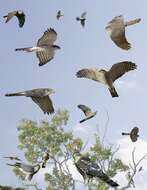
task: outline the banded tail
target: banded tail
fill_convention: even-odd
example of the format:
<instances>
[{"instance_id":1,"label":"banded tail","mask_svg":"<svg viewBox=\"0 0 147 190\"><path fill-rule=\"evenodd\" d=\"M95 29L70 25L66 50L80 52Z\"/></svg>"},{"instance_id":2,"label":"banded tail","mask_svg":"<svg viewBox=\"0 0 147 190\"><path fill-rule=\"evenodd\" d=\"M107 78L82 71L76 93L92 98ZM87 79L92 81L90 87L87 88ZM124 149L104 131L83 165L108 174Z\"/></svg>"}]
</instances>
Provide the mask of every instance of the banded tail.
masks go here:
<instances>
[{"instance_id":1,"label":"banded tail","mask_svg":"<svg viewBox=\"0 0 147 190\"><path fill-rule=\"evenodd\" d=\"M125 24L125 27L139 23L141 20L140 18L136 19L133 20L129 21L128 20Z\"/></svg>"},{"instance_id":2,"label":"banded tail","mask_svg":"<svg viewBox=\"0 0 147 190\"><path fill-rule=\"evenodd\" d=\"M15 51L19 51L32 52L32 47L28 47L24 48L16 48Z\"/></svg>"},{"instance_id":3,"label":"banded tail","mask_svg":"<svg viewBox=\"0 0 147 190\"><path fill-rule=\"evenodd\" d=\"M112 97L119 97L119 95L118 95L116 90L113 86L113 88L110 88L109 91L110 92Z\"/></svg>"},{"instance_id":4,"label":"banded tail","mask_svg":"<svg viewBox=\"0 0 147 190\"><path fill-rule=\"evenodd\" d=\"M130 133L126 133L122 132L122 135L130 135Z\"/></svg>"},{"instance_id":5,"label":"banded tail","mask_svg":"<svg viewBox=\"0 0 147 190\"><path fill-rule=\"evenodd\" d=\"M25 96L26 95L25 92L19 92L17 93L10 93L4 95L6 96Z\"/></svg>"},{"instance_id":6,"label":"banded tail","mask_svg":"<svg viewBox=\"0 0 147 190\"><path fill-rule=\"evenodd\" d=\"M97 176L101 179L101 180L105 182L112 187L116 187L120 185L119 184L115 182L105 174L104 173L100 173L102 174Z\"/></svg>"}]
</instances>

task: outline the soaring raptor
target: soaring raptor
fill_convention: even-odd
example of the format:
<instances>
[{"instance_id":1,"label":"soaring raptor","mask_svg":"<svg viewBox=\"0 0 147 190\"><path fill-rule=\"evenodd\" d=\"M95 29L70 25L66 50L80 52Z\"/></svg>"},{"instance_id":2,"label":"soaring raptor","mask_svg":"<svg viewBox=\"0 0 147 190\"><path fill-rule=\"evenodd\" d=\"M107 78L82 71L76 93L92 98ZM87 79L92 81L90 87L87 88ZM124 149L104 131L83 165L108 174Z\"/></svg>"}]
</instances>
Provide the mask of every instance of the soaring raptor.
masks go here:
<instances>
[{"instance_id":1,"label":"soaring raptor","mask_svg":"<svg viewBox=\"0 0 147 190\"><path fill-rule=\"evenodd\" d=\"M85 118L81 120L80 119L80 123L85 122L83 121L87 121L87 120L92 118L96 115L97 111L93 112L92 111L89 107L81 104L77 106L77 107L83 111L86 117L87 118Z\"/></svg>"},{"instance_id":2,"label":"soaring raptor","mask_svg":"<svg viewBox=\"0 0 147 190\"><path fill-rule=\"evenodd\" d=\"M30 97L41 109L44 113L51 114L55 111L54 110L52 102L49 96L51 94L55 92L51 89L47 88L40 88L38 89L29 90L15 93L4 94L6 95L4 96L23 96Z\"/></svg>"},{"instance_id":3,"label":"soaring raptor","mask_svg":"<svg viewBox=\"0 0 147 190\"><path fill-rule=\"evenodd\" d=\"M25 174L26 174L26 175L25 179L30 181L35 174L40 170L40 165L39 164L33 165L31 165L19 162L14 163L16 164L8 164L6 165L12 166L19 169L21 171Z\"/></svg>"},{"instance_id":4,"label":"soaring raptor","mask_svg":"<svg viewBox=\"0 0 147 190\"><path fill-rule=\"evenodd\" d=\"M133 70L137 68L136 64L131 62L125 61L124 62L120 62L113 65L109 71L107 71L103 69L100 70L96 69L85 69L79 70L76 74L77 77L80 78L86 78L91 79L97 82L99 82L107 86L110 92L112 97L118 97L117 91L116 91L114 86L113 83L119 78L127 72Z\"/></svg>"},{"instance_id":5,"label":"soaring raptor","mask_svg":"<svg viewBox=\"0 0 147 190\"><path fill-rule=\"evenodd\" d=\"M38 56L39 62L39 66L41 66L47 63L53 59L55 54L55 51L58 49L62 49L59 46L55 45L54 44L54 43L57 39L57 34L55 30L51 28L49 29L47 29L44 33L42 37L38 40L37 44L38 45L34 47L18 48L14 50L16 51L20 51L31 52L35 51L36 53L37 58Z\"/></svg>"},{"instance_id":6,"label":"soaring raptor","mask_svg":"<svg viewBox=\"0 0 147 190\"><path fill-rule=\"evenodd\" d=\"M77 162L75 162L75 165L80 174L83 176L84 180L89 179L95 177L95 178L97 177L98 178L109 185L109 186L114 187L120 186L118 184L111 179L110 178L110 177L105 174L101 169L98 164L94 162L87 156L81 156L80 158L76 157L78 158Z\"/></svg>"},{"instance_id":7,"label":"soaring raptor","mask_svg":"<svg viewBox=\"0 0 147 190\"><path fill-rule=\"evenodd\" d=\"M139 134L139 128L138 127L134 127L131 131L132 132L128 133L122 132L122 135L127 135L131 137L129 138L133 141L131 142L136 142L139 136L138 132Z\"/></svg>"},{"instance_id":8,"label":"soaring raptor","mask_svg":"<svg viewBox=\"0 0 147 190\"><path fill-rule=\"evenodd\" d=\"M131 48L131 44L128 41L125 34L125 27L135 24L141 21L141 19L137 19L126 22L125 23L124 19L122 15L118 16L117 16L112 19L108 24L105 29L109 32L110 36L110 37L115 44L119 47L125 50L129 50Z\"/></svg>"},{"instance_id":9,"label":"soaring raptor","mask_svg":"<svg viewBox=\"0 0 147 190\"><path fill-rule=\"evenodd\" d=\"M23 11L22 10L18 10L16 11L10 12L6 15L2 17L7 19L6 20L5 23L6 23L11 20L14 16L16 16L19 22L19 27L23 27L23 26L25 22L25 15Z\"/></svg>"}]
</instances>

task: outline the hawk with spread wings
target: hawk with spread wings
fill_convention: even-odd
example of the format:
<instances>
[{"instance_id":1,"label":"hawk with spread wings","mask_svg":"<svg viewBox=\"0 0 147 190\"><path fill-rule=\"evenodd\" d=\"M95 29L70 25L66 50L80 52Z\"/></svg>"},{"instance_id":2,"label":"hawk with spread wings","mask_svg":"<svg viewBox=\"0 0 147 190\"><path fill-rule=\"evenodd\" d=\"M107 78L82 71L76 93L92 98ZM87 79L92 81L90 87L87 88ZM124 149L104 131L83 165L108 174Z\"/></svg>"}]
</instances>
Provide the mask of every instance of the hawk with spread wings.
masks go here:
<instances>
[{"instance_id":1,"label":"hawk with spread wings","mask_svg":"<svg viewBox=\"0 0 147 190\"><path fill-rule=\"evenodd\" d=\"M61 10L59 10L56 15L57 20L61 19L59 18L65 15L63 14L62 14Z\"/></svg>"},{"instance_id":2,"label":"hawk with spread wings","mask_svg":"<svg viewBox=\"0 0 147 190\"><path fill-rule=\"evenodd\" d=\"M92 112L92 110L87 106L81 104L77 106L77 107L83 111L86 117L86 118L83 119L79 122L81 123L85 121L87 121L87 120L92 118L96 115L97 111L96 112Z\"/></svg>"},{"instance_id":3,"label":"hawk with spread wings","mask_svg":"<svg viewBox=\"0 0 147 190\"><path fill-rule=\"evenodd\" d=\"M82 13L81 16L82 17L76 17L76 19L78 22L79 20L81 24L84 28L85 25L86 17L87 12L86 11Z\"/></svg>"},{"instance_id":4,"label":"hawk with spread wings","mask_svg":"<svg viewBox=\"0 0 147 190\"><path fill-rule=\"evenodd\" d=\"M141 19L137 19L127 22L125 22L123 16L121 15L119 16L117 16L112 19L108 24L105 29L110 33L110 37L115 44L119 47L125 50L129 50L131 47L131 45L128 41L125 34L125 27L135 24L139 22L140 22Z\"/></svg>"},{"instance_id":5,"label":"hawk with spread wings","mask_svg":"<svg viewBox=\"0 0 147 190\"><path fill-rule=\"evenodd\" d=\"M77 77L80 78L87 78L93 80L97 82L99 82L107 86L110 92L112 97L118 97L117 91L116 91L114 86L113 83L119 78L127 72L133 70L137 68L136 64L131 62L125 61L124 62L120 62L113 65L109 71L107 71L103 69L100 70L96 69L85 69L79 70L76 74Z\"/></svg>"},{"instance_id":6,"label":"hawk with spread wings","mask_svg":"<svg viewBox=\"0 0 147 190\"><path fill-rule=\"evenodd\" d=\"M23 27L23 26L25 22L25 15L23 11L22 10L18 10L16 11L10 12L6 15L2 17L7 19L6 20L5 23L6 23L11 20L14 16L16 16L19 22L19 27Z\"/></svg>"},{"instance_id":7,"label":"hawk with spread wings","mask_svg":"<svg viewBox=\"0 0 147 190\"><path fill-rule=\"evenodd\" d=\"M131 131L130 133L126 133L122 132L122 135L127 135L131 137L129 138L133 141L131 142L136 142L139 136L138 132L139 134L139 128L138 127L134 127Z\"/></svg>"},{"instance_id":8,"label":"hawk with spread wings","mask_svg":"<svg viewBox=\"0 0 147 190\"><path fill-rule=\"evenodd\" d=\"M51 100L49 96L51 94L55 92L52 89L48 88L40 88L38 89L29 90L25 91L16 93L13 93L5 94L5 96L23 96L30 97L41 109L44 113L45 115L45 113L50 114L54 113L54 108Z\"/></svg>"},{"instance_id":9,"label":"hawk with spread wings","mask_svg":"<svg viewBox=\"0 0 147 190\"><path fill-rule=\"evenodd\" d=\"M20 51L31 52L35 51L36 53L37 58L38 56L39 62L39 66L40 66L44 65L50 61L54 58L55 52L58 49L62 49L58 46L53 44L57 39L57 34L55 30L51 28L49 29L47 29L44 33L42 37L38 40L37 45L36 47L32 47L20 48L15 49L15 51Z\"/></svg>"}]
</instances>

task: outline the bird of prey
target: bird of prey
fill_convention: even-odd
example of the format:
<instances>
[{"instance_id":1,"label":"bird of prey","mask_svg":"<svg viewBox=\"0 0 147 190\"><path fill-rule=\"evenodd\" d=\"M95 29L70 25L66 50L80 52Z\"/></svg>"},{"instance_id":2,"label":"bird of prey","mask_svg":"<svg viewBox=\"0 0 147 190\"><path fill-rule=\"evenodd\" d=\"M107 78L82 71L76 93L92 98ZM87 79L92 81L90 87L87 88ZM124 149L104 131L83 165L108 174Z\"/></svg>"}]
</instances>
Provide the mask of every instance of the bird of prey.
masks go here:
<instances>
[{"instance_id":1,"label":"bird of prey","mask_svg":"<svg viewBox=\"0 0 147 190\"><path fill-rule=\"evenodd\" d=\"M112 97L118 97L117 91L116 91L114 86L113 84L115 81L116 80L127 72L133 70L137 68L136 64L128 61L123 61L125 62L120 62L113 65L109 71L107 71L103 69L100 70L96 69L85 69L79 70L76 74L77 77L80 78L86 78L91 79L97 82L99 82L107 86L110 92Z\"/></svg>"},{"instance_id":2,"label":"bird of prey","mask_svg":"<svg viewBox=\"0 0 147 190\"><path fill-rule=\"evenodd\" d=\"M22 160L20 159L16 156L10 156L6 157L3 157L11 160L15 160L20 161Z\"/></svg>"},{"instance_id":3,"label":"bird of prey","mask_svg":"<svg viewBox=\"0 0 147 190\"><path fill-rule=\"evenodd\" d=\"M51 114L54 112L54 108L51 100L49 96L50 94L54 93L54 90L53 90L49 88L37 88L39 89L34 89L20 92L14 93L5 94L5 96L23 96L30 97L41 109L44 113Z\"/></svg>"},{"instance_id":4,"label":"bird of prey","mask_svg":"<svg viewBox=\"0 0 147 190\"><path fill-rule=\"evenodd\" d=\"M25 15L23 11L22 10L18 10L16 11L10 12L6 15L2 17L7 19L6 20L5 23L6 23L10 20L15 16L16 16L19 22L19 27L23 27L23 26L25 22Z\"/></svg>"},{"instance_id":5,"label":"bird of prey","mask_svg":"<svg viewBox=\"0 0 147 190\"><path fill-rule=\"evenodd\" d=\"M93 162L88 156L82 156L78 158L77 162L75 162L75 165L80 174L83 176L84 180L89 179L95 177L95 178L97 177L98 178L112 187L115 187L120 186L118 184L111 179L110 178L110 177L105 174L102 170L97 163Z\"/></svg>"},{"instance_id":6,"label":"bird of prey","mask_svg":"<svg viewBox=\"0 0 147 190\"><path fill-rule=\"evenodd\" d=\"M93 112L91 110L88 106L83 105L79 104L81 105L76 106L83 111L86 117L86 118L83 119L79 122L81 123L85 121L94 117L97 113L97 111Z\"/></svg>"},{"instance_id":7,"label":"bird of prey","mask_svg":"<svg viewBox=\"0 0 147 190\"><path fill-rule=\"evenodd\" d=\"M139 128L138 127L134 127L131 131L130 133L126 133L122 132L122 135L129 135L132 141L132 142L136 142L139 136L138 132L139 134Z\"/></svg>"},{"instance_id":8,"label":"bird of prey","mask_svg":"<svg viewBox=\"0 0 147 190\"><path fill-rule=\"evenodd\" d=\"M42 160L43 158L42 168L45 168L46 166L46 164L49 159L49 153L48 152L44 152L46 153L44 154Z\"/></svg>"},{"instance_id":9,"label":"bird of prey","mask_svg":"<svg viewBox=\"0 0 147 190\"><path fill-rule=\"evenodd\" d=\"M57 20L61 19L59 18L65 15L63 14L62 14L61 10L59 10L56 15Z\"/></svg>"},{"instance_id":10,"label":"bird of prey","mask_svg":"<svg viewBox=\"0 0 147 190\"><path fill-rule=\"evenodd\" d=\"M19 162L14 163L16 164L11 164L7 163L7 165L12 166L19 169L21 171L25 174L26 174L26 175L25 179L30 181L33 177L40 169L40 165L39 164L33 165L31 165Z\"/></svg>"},{"instance_id":11,"label":"bird of prey","mask_svg":"<svg viewBox=\"0 0 147 190\"><path fill-rule=\"evenodd\" d=\"M79 20L81 24L84 28L85 25L86 17L87 12L86 11L82 13L81 16L82 17L76 17L76 19L78 22Z\"/></svg>"},{"instance_id":12,"label":"bird of prey","mask_svg":"<svg viewBox=\"0 0 147 190\"><path fill-rule=\"evenodd\" d=\"M129 50L131 48L131 44L128 41L125 34L125 27L135 24L141 21L141 19L137 19L126 22L125 23L124 19L122 15L118 16L117 16L112 19L108 24L105 29L109 32L110 36L110 37L115 44L119 47L125 50Z\"/></svg>"},{"instance_id":13,"label":"bird of prey","mask_svg":"<svg viewBox=\"0 0 147 190\"><path fill-rule=\"evenodd\" d=\"M16 48L15 51L21 51L30 52L34 52L35 50L36 54L36 55L39 60L39 66L42 66L50 61L54 58L55 52L58 49L62 49L59 46L55 45L54 44L54 43L57 39L57 34L55 30L51 28L49 29L47 29L44 33L42 37L38 40L37 45L38 46L32 47L20 48Z\"/></svg>"}]
</instances>

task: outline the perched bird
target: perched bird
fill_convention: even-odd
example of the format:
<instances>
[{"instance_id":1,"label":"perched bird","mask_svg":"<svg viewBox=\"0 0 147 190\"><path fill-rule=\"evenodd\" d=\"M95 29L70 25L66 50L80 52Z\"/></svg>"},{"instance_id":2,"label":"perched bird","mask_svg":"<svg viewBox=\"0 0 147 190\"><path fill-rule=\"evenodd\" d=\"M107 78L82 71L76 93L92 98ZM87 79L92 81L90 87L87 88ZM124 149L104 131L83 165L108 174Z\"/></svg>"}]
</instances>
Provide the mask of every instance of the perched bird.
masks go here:
<instances>
[{"instance_id":1,"label":"perched bird","mask_svg":"<svg viewBox=\"0 0 147 190\"><path fill-rule=\"evenodd\" d=\"M138 127L134 127L131 131L130 133L126 133L122 132L122 135L129 135L132 141L132 142L136 142L139 136L138 132L139 134L139 128Z\"/></svg>"},{"instance_id":2,"label":"perched bird","mask_svg":"<svg viewBox=\"0 0 147 190\"><path fill-rule=\"evenodd\" d=\"M119 16L117 16L112 19L108 24L105 29L109 32L110 36L110 37L115 44L119 47L125 50L129 50L131 48L131 44L128 41L125 34L125 27L135 24L141 21L141 19L137 19L127 22L125 22L123 16L121 15Z\"/></svg>"},{"instance_id":3,"label":"perched bird","mask_svg":"<svg viewBox=\"0 0 147 190\"><path fill-rule=\"evenodd\" d=\"M57 39L57 34L55 30L51 28L49 29L47 29L44 33L42 37L38 40L37 45L36 47L32 47L20 48L15 49L15 51L20 51L31 52L35 51L36 53L37 58L38 56L39 62L39 66L41 66L45 64L53 59L55 54L55 50L60 49L62 48L58 47L60 46L54 45L54 43Z\"/></svg>"},{"instance_id":4,"label":"perched bird","mask_svg":"<svg viewBox=\"0 0 147 190\"><path fill-rule=\"evenodd\" d=\"M46 153L44 154L42 160L43 158L42 168L45 168L46 166L46 164L49 159L49 153L48 152L44 152Z\"/></svg>"},{"instance_id":5,"label":"perched bird","mask_svg":"<svg viewBox=\"0 0 147 190\"><path fill-rule=\"evenodd\" d=\"M26 174L26 178L25 179L30 181L35 174L40 170L40 165L39 164L33 165L31 165L19 162L14 163L16 164L8 164L7 162L7 165L12 166L19 169L21 171L25 174Z\"/></svg>"},{"instance_id":6,"label":"perched bird","mask_svg":"<svg viewBox=\"0 0 147 190\"><path fill-rule=\"evenodd\" d=\"M61 10L59 10L56 15L57 20L61 19L59 18L65 15L63 14L62 14Z\"/></svg>"},{"instance_id":7,"label":"perched bird","mask_svg":"<svg viewBox=\"0 0 147 190\"><path fill-rule=\"evenodd\" d=\"M86 78L91 79L97 82L99 82L107 86L110 92L112 97L118 97L117 91L116 91L114 86L113 84L115 81L117 79L123 75L127 72L133 70L137 68L136 64L131 62L125 61L124 62L120 62L113 65L109 71L107 71L103 69L100 70L96 69L85 69L79 70L76 74L77 77L80 78Z\"/></svg>"},{"instance_id":8,"label":"perched bird","mask_svg":"<svg viewBox=\"0 0 147 190\"><path fill-rule=\"evenodd\" d=\"M52 102L49 96L50 94L54 93L54 90L53 90L49 88L37 88L39 89L34 89L20 92L14 93L5 94L5 96L23 96L30 97L41 109L44 113L51 114L55 111L54 110Z\"/></svg>"},{"instance_id":9,"label":"perched bird","mask_svg":"<svg viewBox=\"0 0 147 190\"><path fill-rule=\"evenodd\" d=\"M9 157L5 157L3 158L7 158L11 160L16 160L21 161L21 159L20 159L16 156L7 156Z\"/></svg>"},{"instance_id":10,"label":"perched bird","mask_svg":"<svg viewBox=\"0 0 147 190\"><path fill-rule=\"evenodd\" d=\"M87 118L85 118L79 122L81 123L85 121L94 117L97 113L97 111L93 112L92 112L90 108L84 105L83 105L79 104L81 105L76 106L83 111L86 117Z\"/></svg>"},{"instance_id":11,"label":"perched bird","mask_svg":"<svg viewBox=\"0 0 147 190\"><path fill-rule=\"evenodd\" d=\"M78 160L75 163L75 165L80 174L83 176L84 180L89 179L94 177L98 177L98 178L112 187L115 187L120 186L118 184L111 179L110 178L110 177L105 174L101 169L98 164L94 162L87 156L77 156Z\"/></svg>"},{"instance_id":12,"label":"perched bird","mask_svg":"<svg viewBox=\"0 0 147 190\"><path fill-rule=\"evenodd\" d=\"M76 17L76 19L78 22L79 20L81 24L84 28L85 25L86 17L87 12L86 11L82 13L81 16L82 17Z\"/></svg>"},{"instance_id":13,"label":"perched bird","mask_svg":"<svg viewBox=\"0 0 147 190\"><path fill-rule=\"evenodd\" d=\"M23 26L25 22L25 15L23 11L22 10L18 10L16 11L10 12L6 15L2 17L7 19L6 20L5 23L6 23L14 17L12 16L16 16L19 22L19 27L23 27Z\"/></svg>"}]
</instances>

